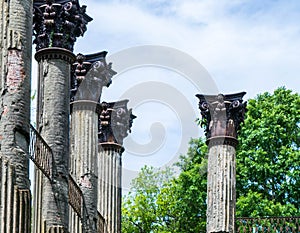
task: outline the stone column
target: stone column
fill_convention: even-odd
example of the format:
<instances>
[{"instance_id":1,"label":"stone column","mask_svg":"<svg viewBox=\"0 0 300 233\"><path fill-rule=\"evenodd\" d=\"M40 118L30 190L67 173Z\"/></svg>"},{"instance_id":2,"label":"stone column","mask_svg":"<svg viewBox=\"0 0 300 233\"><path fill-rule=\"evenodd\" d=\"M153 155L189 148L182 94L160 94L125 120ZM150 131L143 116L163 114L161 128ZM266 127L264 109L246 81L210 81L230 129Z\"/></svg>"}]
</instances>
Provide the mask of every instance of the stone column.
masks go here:
<instances>
[{"instance_id":1,"label":"stone column","mask_svg":"<svg viewBox=\"0 0 300 233\"><path fill-rule=\"evenodd\" d=\"M21 1L11 0L0 0L0 103L0 160L2 161L0 171L0 232L30 232L30 218L31 196L30 191L28 150L29 146L30 98L31 64L31 41L32 33L30 29L32 24L32 0L25 0Z\"/></svg>"},{"instance_id":2,"label":"stone column","mask_svg":"<svg viewBox=\"0 0 300 233\"><path fill-rule=\"evenodd\" d=\"M75 164L76 173L75 171L76 180L82 192L84 201L84 207L82 219L83 219L83 227L86 231L91 233L96 232L97 218L97 186L98 188L97 179L97 163L96 165L98 149L95 145L97 145L97 126L98 128L97 119L97 102L87 101L72 102L72 132L74 139L74 148L72 152L70 163Z\"/></svg>"},{"instance_id":3,"label":"stone column","mask_svg":"<svg viewBox=\"0 0 300 233\"><path fill-rule=\"evenodd\" d=\"M121 189L122 181L121 183L122 175L122 162L121 155L124 150L122 146L123 140L128 134L131 128L133 119L137 117L133 115L131 110L127 109L128 100L127 100L110 103L103 102L101 105L99 119L99 146L98 169L98 182L99 186L98 190L98 211L103 217L105 222L104 225L104 232L109 233L121 233L121 195L122 197Z\"/></svg>"},{"instance_id":4,"label":"stone column","mask_svg":"<svg viewBox=\"0 0 300 233\"><path fill-rule=\"evenodd\" d=\"M83 227L86 232L93 233L97 231L97 226L98 216L97 209L98 175L97 156L98 158L98 122L99 102L103 86L110 86L112 76L116 73L111 69L111 65L107 65L105 60L106 52L99 53L85 56L80 53L77 57L77 61L74 65L74 75L72 81L72 94L71 99L74 100L71 104L72 109L71 120L71 147L70 172L76 181L83 193L84 207L82 219L83 219Z\"/></svg>"},{"instance_id":5,"label":"stone column","mask_svg":"<svg viewBox=\"0 0 300 233\"><path fill-rule=\"evenodd\" d=\"M209 148L208 157L207 197L207 233L218 233L222 232L227 233L235 233L235 214L236 192L236 172L235 149L237 145L237 133L240 127L240 123L243 122L246 105L242 99L246 92L237 93L237 94L225 95L220 94L216 96L202 95L195 95L200 99L199 106L202 117L202 121L201 126L204 126L206 132L207 142Z\"/></svg>"},{"instance_id":6,"label":"stone column","mask_svg":"<svg viewBox=\"0 0 300 233\"><path fill-rule=\"evenodd\" d=\"M33 28L34 40L37 52L35 57L39 64L38 85L37 124L37 129L41 135L53 151L54 160L52 165L53 183L46 177L41 175L39 170L36 171L35 199L34 208L35 209L34 228L34 232L68 232L68 190L69 160L69 150L70 86L71 65L75 61L75 57L72 52L76 38L83 35L86 30L86 24L92 19L85 14L85 6L80 7L78 1L40 0L34 2Z\"/></svg>"},{"instance_id":7,"label":"stone column","mask_svg":"<svg viewBox=\"0 0 300 233\"><path fill-rule=\"evenodd\" d=\"M35 57L39 63L39 82L44 84L39 86L38 104L42 107L38 113L39 117L37 126L40 133L53 151L54 161L53 168L53 184L46 176L39 176L39 183L35 184L40 186L37 191L42 193L42 203L37 203L41 206L41 223L46 222L47 229L53 226L66 227L68 216L68 169L69 147L69 124L70 104L69 100L70 80L70 64L73 62L74 56L71 52L61 49L43 49L38 52Z\"/></svg>"}]
</instances>

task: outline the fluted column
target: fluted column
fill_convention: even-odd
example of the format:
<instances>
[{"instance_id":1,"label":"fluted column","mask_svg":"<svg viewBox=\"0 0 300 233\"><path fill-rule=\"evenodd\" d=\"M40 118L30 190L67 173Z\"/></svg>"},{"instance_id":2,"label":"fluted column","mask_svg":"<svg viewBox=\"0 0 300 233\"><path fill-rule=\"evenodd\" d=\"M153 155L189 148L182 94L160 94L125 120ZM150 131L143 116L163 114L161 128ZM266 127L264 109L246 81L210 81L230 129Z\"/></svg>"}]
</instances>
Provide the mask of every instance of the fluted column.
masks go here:
<instances>
[{"instance_id":1,"label":"fluted column","mask_svg":"<svg viewBox=\"0 0 300 233\"><path fill-rule=\"evenodd\" d=\"M101 95L103 86L109 86L112 77L115 73L111 68L111 64L107 64L105 58L107 51L94 54L88 55L77 54L77 61L73 64L71 100L73 101L71 104L72 111L71 118L71 146L70 173L79 186L82 192L84 201L83 216L83 229L87 232L93 233L97 231L98 219L97 205L98 183L98 168L97 164L98 148L98 128L99 102Z\"/></svg>"},{"instance_id":2,"label":"fluted column","mask_svg":"<svg viewBox=\"0 0 300 233\"><path fill-rule=\"evenodd\" d=\"M74 174L83 194L85 206L83 213L84 227L88 232L96 232L97 218L97 189L98 185L97 180L97 156L98 152L97 143L97 131L98 125L97 123L98 115L96 111L97 102L79 101L81 102L73 102L72 107L72 133L74 136L74 148L72 152L72 158L70 162L75 164Z\"/></svg>"},{"instance_id":3,"label":"fluted column","mask_svg":"<svg viewBox=\"0 0 300 233\"><path fill-rule=\"evenodd\" d=\"M34 222L34 231L38 233L51 232L68 232L68 220L69 216L68 195L69 156L70 102L70 85L71 65L75 60L75 56L72 52L76 38L83 35L86 30L86 24L92 19L85 14L85 7L80 6L78 0L73 1L67 0L63 1L59 0L36 0L34 3L33 26L34 41L37 52L35 57L38 62L39 71L38 78L37 129L52 150L54 159L52 166L53 182L36 170L36 180L34 209L36 210Z\"/></svg>"},{"instance_id":4,"label":"fluted column","mask_svg":"<svg viewBox=\"0 0 300 233\"><path fill-rule=\"evenodd\" d=\"M30 232L30 213L31 201L29 174L29 162L28 157L30 109L31 54L31 39L32 33L30 29L32 22L32 0L25 0L21 1L11 0L0 0L0 105L0 160L2 160L0 171L0 186L0 232Z\"/></svg>"},{"instance_id":5,"label":"fluted column","mask_svg":"<svg viewBox=\"0 0 300 233\"><path fill-rule=\"evenodd\" d=\"M29 189L20 189L16 184L16 170L14 166L7 160L3 158L0 158L0 192L1 212L4 213L0 215L0 231L4 233L17 232L30 232L31 226L31 194Z\"/></svg>"},{"instance_id":6,"label":"fluted column","mask_svg":"<svg viewBox=\"0 0 300 233\"><path fill-rule=\"evenodd\" d=\"M207 195L207 233L218 233L222 232L227 233L235 233L235 215L236 193L236 165L235 157L236 153L235 149L238 142L237 139L237 134L240 127L240 123L243 122L246 105L242 99L246 92L239 93L230 95L224 95L220 94L216 96L202 95L197 95L200 101L199 106L202 117L202 121L201 126L204 126L206 132L207 142L209 148L208 157Z\"/></svg>"},{"instance_id":7,"label":"fluted column","mask_svg":"<svg viewBox=\"0 0 300 233\"><path fill-rule=\"evenodd\" d=\"M124 150L122 146L123 140L128 134L131 128L133 119L136 118L132 113L132 111L127 109L127 100L115 102L111 103L103 102L101 105L99 119L99 140L98 175L99 184L98 201L98 210L105 220L104 229L104 233L117 233L121 232L121 198L122 192L121 185L122 173L121 175L122 167L122 162L121 155Z\"/></svg>"}]
</instances>

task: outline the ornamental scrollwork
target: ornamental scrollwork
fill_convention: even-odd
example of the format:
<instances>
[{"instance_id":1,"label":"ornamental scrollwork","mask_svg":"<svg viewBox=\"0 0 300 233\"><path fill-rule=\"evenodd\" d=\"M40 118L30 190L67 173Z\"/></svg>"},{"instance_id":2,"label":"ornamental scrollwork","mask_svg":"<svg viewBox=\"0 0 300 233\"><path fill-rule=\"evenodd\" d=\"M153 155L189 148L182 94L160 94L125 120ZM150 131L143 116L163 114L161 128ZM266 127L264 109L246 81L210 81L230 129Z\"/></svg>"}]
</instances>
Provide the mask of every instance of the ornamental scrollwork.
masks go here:
<instances>
[{"instance_id":1,"label":"ornamental scrollwork","mask_svg":"<svg viewBox=\"0 0 300 233\"><path fill-rule=\"evenodd\" d=\"M88 55L78 54L76 61L72 66L71 77L71 102L81 100L88 100L96 102L99 102L101 97L102 89L104 86L108 87L111 83L112 78L116 73L112 68L112 63L107 64L105 57L108 52L102 52Z\"/></svg>"},{"instance_id":2,"label":"ornamental scrollwork","mask_svg":"<svg viewBox=\"0 0 300 233\"><path fill-rule=\"evenodd\" d=\"M237 138L237 133L240 128L240 124L244 121L244 117L246 110L246 102L243 102L243 96L247 93L242 92L240 93L227 95L219 94L214 96L210 95L196 95L199 99L199 107L201 114L201 121L200 126L204 128L207 139L215 137L228 137Z\"/></svg>"},{"instance_id":3,"label":"ornamental scrollwork","mask_svg":"<svg viewBox=\"0 0 300 233\"><path fill-rule=\"evenodd\" d=\"M133 121L136 117L136 116L132 114L132 109L128 109L127 106L128 100L122 100L124 101L112 102L113 103L102 102L100 106L99 123L99 143L116 143L122 145L124 138L128 136L128 132L130 134Z\"/></svg>"},{"instance_id":4,"label":"ornamental scrollwork","mask_svg":"<svg viewBox=\"0 0 300 233\"><path fill-rule=\"evenodd\" d=\"M34 38L33 43L36 44L36 49L37 51L44 48L57 47L66 49L70 51L73 51L74 44L78 36L83 36L87 28L87 24L93 19L86 14L86 6L80 6L78 0L34 0L33 17L33 34Z\"/></svg>"}]
</instances>

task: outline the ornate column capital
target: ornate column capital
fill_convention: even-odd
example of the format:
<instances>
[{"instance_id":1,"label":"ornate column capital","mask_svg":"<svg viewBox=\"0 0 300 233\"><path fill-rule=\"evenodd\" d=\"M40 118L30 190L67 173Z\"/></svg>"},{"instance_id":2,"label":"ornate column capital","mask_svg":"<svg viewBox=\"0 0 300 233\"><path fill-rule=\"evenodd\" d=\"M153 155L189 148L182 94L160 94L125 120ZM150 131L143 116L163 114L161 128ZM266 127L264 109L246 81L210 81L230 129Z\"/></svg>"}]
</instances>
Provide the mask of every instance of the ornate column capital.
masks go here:
<instances>
[{"instance_id":1,"label":"ornate column capital","mask_svg":"<svg viewBox=\"0 0 300 233\"><path fill-rule=\"evenodd\" d=\"M132 114L132 109L128 109L127 106L128 100L124 100L116 102L108 103L103 101L100 106L99 121L99 143L114 143L122 145L124 139L131 131L132 124L136 116Z\"/></svg>"},{"instance_id":2,"label":"ornate column capital","mask_svg":"<svg viewBox=\"0 0 300 233\"><path fill-rule=\"evenodd\" d=\"M86 25L93 19L86 14L86 5L80 6L78 0L35 0L33 6L33 35L35 38L33 42L36 46L37 51L44 48L54 47L63 48L68 50L73 51L73 47L75 42L78 37L83 35L87 29Z\"/></svg>"},{"instance_id":3,"label":"ornate column capital","mask_svg":"<svg viewBox=\"0 0 300 233\"><path fill-rule=\"evenodd\" d=\"M102 91L103 86L107 86L107 87L111 84L111 80L114 75L118 73L112 70L112 63L107 64L106 59L107 52L103 51L98 53L86 55L78 54L76 58L76 62L72 65L71 80L71 101L87 100L99 102Z\"/></svg>"},{"instance_id":4,"label":"ornate column capital","mask_svg":"<svg viewBox=\"0 0 300 233\"><path fill-rule=\"evenodd\" d=\"M240 93L225 95L221 94L215 95L206 95L198 94L195 96L199 98L199 108L201 112L201 125L205 130L206 137L208 142L210 141L214 144L231 144L235 146L237 142L237 133L240 127L240 124L244 121L244 117L246 110L246 102L243 102L243 97L247 92L240 92Z\"/></svg>"}]
</instances>

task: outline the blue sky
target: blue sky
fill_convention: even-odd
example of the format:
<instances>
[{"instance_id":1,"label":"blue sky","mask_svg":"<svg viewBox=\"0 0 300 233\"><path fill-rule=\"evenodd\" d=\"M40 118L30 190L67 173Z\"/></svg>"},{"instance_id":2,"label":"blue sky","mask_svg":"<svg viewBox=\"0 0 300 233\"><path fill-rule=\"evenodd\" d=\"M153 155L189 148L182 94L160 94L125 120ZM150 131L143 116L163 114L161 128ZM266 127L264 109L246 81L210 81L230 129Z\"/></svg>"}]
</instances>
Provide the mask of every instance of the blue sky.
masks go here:
<instances>
[{"instance_id":1,"label":"blue sky","mask_svg":"<svg viewBox=\"0 0 300 233\"><path fill-rule=\"evenodd\" d=\"M92 53L104 50L108 51L108 61L113 61L113 67L119 74L113 79L113 83L108 89L104 90L102 99L106 101L113 101L123 98L130 98L129 104L138 118L135 120L131 135L125 140L124 144L126 151L123 155L123 183L125 189L129 187L130 179L135 176L140 167L146 164L161 167L172 163L178 155L186 151L189 138L201 136L202 132L194 121L199 114L195 94L208 91L205 87L207 83L199 73L199 80L200 86L194 85L189 81L188 77L182 74L181 68L173 69L168 66L152 66L140 64L120 73L115 54L120 53L126 49L130 61L132 54L130 48L145 45L160 46L177 49L184 54L180 61L184 64L187 57L192 57L208 71L209 76L216 86L216 92L231 93L242 91L248 92L245 99L254 98L257 94L267 91L271 92L279 86L284 86L296 92L300 92L300 28L299 24L300 16L300 1L228 0L169 0L113 0L109 1L95 0L80 0L81 4L87 5L87 13L95 19L88 26L88 30L83 38L78 39L75 49L75 53ZM148 91L154 95L150 97ZM172 60L169 65L175 64ZM161 85L155 89L155 85Z\"/></svg>"}]
</instances>

